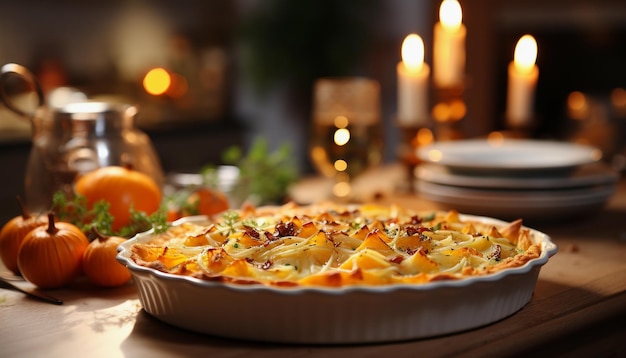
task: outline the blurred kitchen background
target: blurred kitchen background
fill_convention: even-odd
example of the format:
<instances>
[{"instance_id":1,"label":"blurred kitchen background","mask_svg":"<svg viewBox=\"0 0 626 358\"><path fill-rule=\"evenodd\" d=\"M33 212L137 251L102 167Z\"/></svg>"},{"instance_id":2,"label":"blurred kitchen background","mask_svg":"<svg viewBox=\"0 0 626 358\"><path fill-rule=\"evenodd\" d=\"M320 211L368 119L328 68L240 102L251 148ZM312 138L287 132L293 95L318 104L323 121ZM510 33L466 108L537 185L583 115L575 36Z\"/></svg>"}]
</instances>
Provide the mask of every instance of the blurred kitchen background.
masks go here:
<instances>
[{"instance_id":1,"label":"blurred kitchen background","mask_svg":"<svg viewBox=\"0 0 626 358\"><path fill-rule=\"evenodd\" d=\"M396 71L402 42L409 33L418 33L425 41L425 62L432 63L433 24L438 21L439 1L431 0L127 0L97 1L57 0L0 1L0 64L15 62L32 69L46 91L61 85L75 87L92 97L120 100L139 105L138 126L150 136L166 172L195 172L207 164L219 164L223 150L233 145L249 146L255 137L265 137L273 148L290 143L301 175L314 174L307 152L313 82L321 76L364 76L380 81L385 162L397 160L398 130L393 123L397 108ZM582 135L590 143L601 146L611 160L623 160L626 119L626 2L615 0L460 0L467 33L466 87L463 94L467 111L458 125L465 137L481 136L504 127L507 71L518 38L529 33L537 39L539 76L536 92L535 109L537 124L533 137L567 139ZM29 123L0 107L0 164L5 169L0 179L1 222L17 214L15 196L22 193L25 167L31 145ZM165 68L175 75L166 93L150 94L143 81L151 69Z\"/></svg>"}]
</instances>

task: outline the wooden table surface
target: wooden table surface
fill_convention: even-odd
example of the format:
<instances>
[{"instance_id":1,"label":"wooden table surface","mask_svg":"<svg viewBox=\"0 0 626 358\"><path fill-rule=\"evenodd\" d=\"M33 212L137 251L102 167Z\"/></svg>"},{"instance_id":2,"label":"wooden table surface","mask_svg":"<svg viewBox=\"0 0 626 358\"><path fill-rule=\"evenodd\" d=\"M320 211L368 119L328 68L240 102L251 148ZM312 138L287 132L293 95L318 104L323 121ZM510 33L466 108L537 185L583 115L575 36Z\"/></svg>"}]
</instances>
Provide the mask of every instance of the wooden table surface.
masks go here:
<instances>
[{"instance_id":1,"label":"wooden table surface","mask_svg":"<svg viewBox=\"0 0 626 358\"><path fill-rule=\"evenodd\" d=\"M603 212L559 223L539 223L531 227L550 234L560 251L542 268L534 295L529 303L513 316L482 328L436 338L372 345L348 345L326 346L264 344L205 336L173 327L156 320L143 311L133 284L114 289L95 289L81 281L69 288L48 292L64 300L64 305L52 305L29 298L15 291L0 289L0 357L151 357L192 356L223 357L373 356L401 357L408 356L527 356L538 353L542 356L562 355L587 357L626 356L626 181L622 180L618 191ZM409 206L430 204L414 196L387 197L381 199Z\"/></svg>"}]
</instances>

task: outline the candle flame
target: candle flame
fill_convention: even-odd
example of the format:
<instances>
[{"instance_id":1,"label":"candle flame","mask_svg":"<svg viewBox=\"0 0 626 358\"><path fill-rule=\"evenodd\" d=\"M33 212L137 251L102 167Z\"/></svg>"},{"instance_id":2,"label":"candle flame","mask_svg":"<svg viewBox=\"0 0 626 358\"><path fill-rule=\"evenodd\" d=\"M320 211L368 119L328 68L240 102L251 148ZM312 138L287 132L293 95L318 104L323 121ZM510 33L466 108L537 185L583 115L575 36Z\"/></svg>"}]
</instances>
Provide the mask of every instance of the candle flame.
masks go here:
<instances>
[{"instance_id":1,"label":"candle flame","mask_svg":"<svg viewBox=\"0 0 626 358\"><path fill-rule=\"evenodd\" d=\"M533 36L529 35L523 35L519 40L516 46L514 54L514 62L515 66L520 72L525 73L530 73L534 67L537 56L537 45L536 41Z\"/></svg>"},{"instance_id":2,"label":"candle flame","mask_svg":"<svg viewBox=\"0 0 626 358\"><path fill-rule=\"evenodd\" d=\"M462 21L462 10L460 5L457 0L443 0L441 4L439 14L440 20L444 29L448 31L456 31L460 28Z\"/></svg>"},{"instance_id":3,"label":"candle flame","mask_svg":"<svg viewBox=\"0 0 626 358\"><path fill-rule=\"evenodd\" d=\"M422 39L419 35L413 34L409 34L403 42L401 51L402 53L402 59L405 64L410 71L418 71L422 68L424 61L424 43Z\"/></svg>"}]
</instances>

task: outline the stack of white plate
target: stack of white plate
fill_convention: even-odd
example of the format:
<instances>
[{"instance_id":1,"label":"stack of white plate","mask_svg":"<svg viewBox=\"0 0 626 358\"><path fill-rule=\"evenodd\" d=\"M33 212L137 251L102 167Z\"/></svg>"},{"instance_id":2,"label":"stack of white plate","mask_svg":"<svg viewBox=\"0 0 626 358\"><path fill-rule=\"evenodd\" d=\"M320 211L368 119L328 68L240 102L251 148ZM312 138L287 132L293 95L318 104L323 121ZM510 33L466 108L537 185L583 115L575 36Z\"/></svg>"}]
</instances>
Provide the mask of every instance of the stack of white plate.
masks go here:
<instances>
[{"instance_id":1,"label":"stack of white plate","mask_svg":"<svg viewBox=\"0 0 626 358\"><path fill-rule=\"evenodd\" d=\"M511 219L552 220L586 213L591 214L601 210L616 190L619 174L600 161L601 152L593 147L571 143L553 141L510 139L495 141L477 139L436 143L420 149L418 155L423 163L416 171L417 189L424 198L466 213Z\"/></svg>"}]
</instances>

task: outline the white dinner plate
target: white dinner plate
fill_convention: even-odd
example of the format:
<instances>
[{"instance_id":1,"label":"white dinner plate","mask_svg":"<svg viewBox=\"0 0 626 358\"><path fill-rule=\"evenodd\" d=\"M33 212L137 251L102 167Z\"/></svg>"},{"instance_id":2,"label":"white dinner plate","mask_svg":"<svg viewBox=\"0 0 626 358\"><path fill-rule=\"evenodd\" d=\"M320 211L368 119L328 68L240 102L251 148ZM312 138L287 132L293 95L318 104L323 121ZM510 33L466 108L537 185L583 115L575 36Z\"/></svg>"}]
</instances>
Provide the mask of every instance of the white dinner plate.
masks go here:
<instances>
[{"instance_id":1,"label":"white dinner plate","mask_svg":"<svg viewBox=\"0 0 626 358\"><path fill-rule=\"evenodd\" d=\"M440 204L447 208L452 208L469 214L490 216L510 220L521 218L532 221L543 221L567 218L582 214L591 215L600 211L616 191L616 183L582 188L551 190L496 190L468 188L431 183L421 180L417 180L417 189L421 196L429 200Z\"/></svg>"},{"instance_id":2,"label":"white dinner plate","mask_svg":"<svg viewBox=\"0 0 626 358\"><path fill-rule=\"evenodd\" d=\"M571 175L565 176L508 176L484 175L473 175L461 173L456 173L444 166L432 164L424 164L418 167L416 173L416 177L421 180L433 183L471 188L498 189L528 189L543 190L573 188L578 188L616 183L619 178L619 174L608 165L601 163L592 163L575 169Z\"/></svg>"},{"instance_id":3,"label":"white dinner plate","mask_svg":"<svg viewBox=\"0 0 626 358\"><path fill-rule=\"evenodd\" d=\"M579 166L597 161L601 158L601 153L597 148L579 144L564 142L541 140L507 139L500 141L492 141L484 139L463 140L440 142L418 149L418 157L425 162L443 165L457 172L473 173L484 172L496 174L534 175L538 172L554 174L563 174Z\"/></svg>"}]
</instances>

